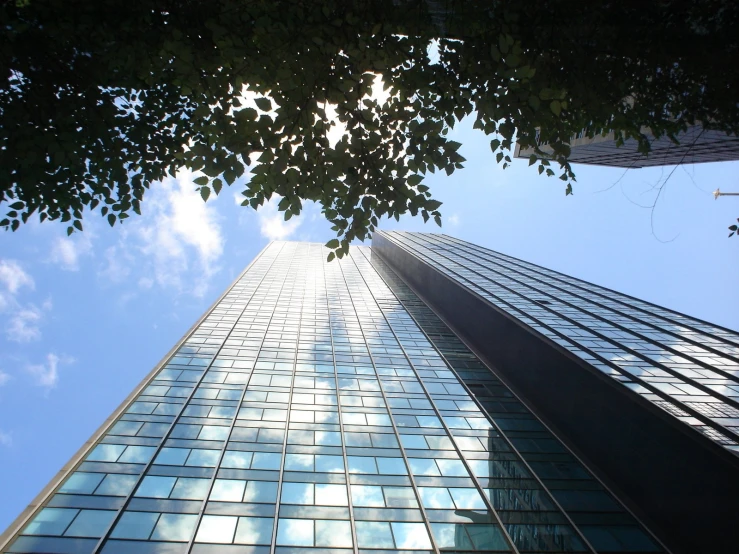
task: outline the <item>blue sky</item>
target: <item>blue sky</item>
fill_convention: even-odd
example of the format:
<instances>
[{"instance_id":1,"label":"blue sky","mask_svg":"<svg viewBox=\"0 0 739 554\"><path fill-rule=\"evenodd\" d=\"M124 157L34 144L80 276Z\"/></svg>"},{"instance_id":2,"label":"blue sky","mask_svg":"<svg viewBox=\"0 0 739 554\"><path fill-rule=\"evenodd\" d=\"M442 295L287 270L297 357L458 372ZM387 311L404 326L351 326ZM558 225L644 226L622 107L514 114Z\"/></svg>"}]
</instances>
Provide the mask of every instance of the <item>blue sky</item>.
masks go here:
<instances>
[{"instance_id":1,"label":"blue sky","mask_svg":"<svg viewBox=\"0 0 739 554\"><path fill-rule=\"evenodd\" d=\"M270 239L326 241L333 235L317 208L309 205L302 216L285 224L272 203L257 212L236 205L240 190L236 185L205 205L194 190L192 176L185 173L152 188L143 205L144 214L112 229L95 213L85 223L85 232L66 238L64 225L31 223L15 233L0 233L0 488L4 500L0 505L0 530L5 528ZM672 168L629 170L576 166L575 196L565 197L561 180L542 177L522 159L503 171L495 163L486 138L464 122L452 135L464 144L460 152L467 158L466 168L450 176L432 174L425 181L441 202L445 233L735 329L739 329L739 254L739 238L727 239L727 228L739 215L739 196L713 200L712 190L739 191L739 163L707 164L678 168L664 187L655 209L650 209L660 185ZM438 232L435 224L408 217L383 224L383 228Z\"/></svg>"}]
</instances>

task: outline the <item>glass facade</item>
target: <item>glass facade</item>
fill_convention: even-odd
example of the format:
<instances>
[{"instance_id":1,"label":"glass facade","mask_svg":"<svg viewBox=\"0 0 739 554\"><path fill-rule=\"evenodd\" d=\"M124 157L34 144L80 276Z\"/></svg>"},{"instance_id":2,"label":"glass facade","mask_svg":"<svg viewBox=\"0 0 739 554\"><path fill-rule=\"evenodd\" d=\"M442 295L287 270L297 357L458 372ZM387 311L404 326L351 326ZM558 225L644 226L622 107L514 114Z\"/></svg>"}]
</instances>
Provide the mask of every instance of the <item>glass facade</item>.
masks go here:
<instances>
[{"instance_id":1,"label":"glass facade","mask_svg":"<svg viewBox=\"0 0 739 554\"><path fill-rule=\"evenodd\" d=\"M434 268L524 324L533 331L556 343L600 371L728 450L739 455L739 333L688 316L444 235L398 232L384 232L383 236L413 255L433 264Z\"/></svg>"},{"instance_id":2,"label":"glass facade","mask_svg":"<svg viewBox=\"0 0 739 554\"><path fill-rule=\"evenodd\" d=\"M327 264L325 249L320 244L271 242L186 339L12 539L0 550L10 553L223 553L276 554L484 552L554 553L559 552L665 552L659 543L476 356L366 247L352 248L350 256ZM390 235L442 265L445 237Z\"/></svg>"}]
</instances>

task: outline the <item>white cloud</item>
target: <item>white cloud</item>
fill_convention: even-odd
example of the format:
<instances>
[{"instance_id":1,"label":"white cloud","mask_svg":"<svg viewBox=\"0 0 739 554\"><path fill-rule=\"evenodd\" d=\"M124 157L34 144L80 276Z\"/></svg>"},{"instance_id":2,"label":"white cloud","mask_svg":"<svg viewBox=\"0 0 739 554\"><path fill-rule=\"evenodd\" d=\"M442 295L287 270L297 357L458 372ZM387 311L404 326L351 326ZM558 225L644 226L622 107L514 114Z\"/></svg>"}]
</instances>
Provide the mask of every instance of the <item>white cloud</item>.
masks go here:
<instances>
[{"instance_id":1,"label":"white cloud","mask_svg":"<svg viewBox=\"0 0 739 554\"><path fill-rule=\"evenodd\" d=\"M300 216L294 216L288 221L284 221L284 213L278 211L278 205L281 197L274 194L271 200L262 205L257 211L261 235L270 240L284 240L293 234L301 224L301 220Z\"/></svg>"},{"instance_id":2,"label":"white cloud","mask_svg":"<svg viewBox=\"0 0 739 554\"><path fill-rule=\"evenodd\" d=\"M3 446L8 447L12 446L13 442L11 434L0 430L0 445Z\"/></svg>"},{"instance_id":3,"label":"white cloud","mask_svg":"<svg viewBox=\"0 0 739 554\"><path fill-rule=\"evenodd\" d=\"M54 353L47 354L45 363L29 365L25 369L33 378L36 385L48 389L54 388L57 384L59 379L59 374L58 370L60 362L65 363L70 363L71 359L66 358L62 359Z\"/></svg>"},{"instance_id":4,"label":"white cloud","mask_svg":"<svg viewBox=\"0 0 739 554\"><path fill-rule=\"evenodd\" d=\"M5 324L5 333L8 339L15 342L27 342L39 339L41 335L40 327L44 312L51 310L51 300L47 299L40 308L31 303L23 304L17 298L19 292L23 287L34 288L34 281L31 276L22 269L18 262L11 260L0 260L0 282L4 285L6 290L0 290L0 312Z\"/></svg>"},{"instance_id":5,"label":"white cloud","mask_svg":"<svg viewBox=\"0 0 739 554\"><path fill-rule=\"evenodd\" d=\"M450 227L457 227L460 223L460 219L458 215L459 214L452 214L452 215L446 218L445 221Z\"/></svg>"},{"instance_id":6,"label":"white cloud","mask_svg":"<svg viewBox=\"0 0 739 554\"><path fill-rule=\"evenodd\" d=\"M108 248L105 253L106 265L99 271L100 275L116 283L125 280L136 270L134 282L138 282L140 288L150 288L155 284L165 288L189 292L201 296L206 292L210 278L220 269L217 264L222 254L225 240L219 222L214 198L206 204L199 195L192 180L197 176L188 171L180 171L175 178L169 178L154 186L142 207L144 211L142 216L129 219L121 229L121 239L117 246Z\"/></svg>"},{"instance_id":7,"label":"white cloud","mask_svg":"<svg viewBox=\"0 0 739 554\"><path fill-rule=\"evenodd\" d=\"M8 339L15 342L29 342L33 340L38 340L41 336L39 325L42 319L43 314L42 310L31 304L30 304L15 311L9 316L6 332Z\"/></svg>"},{"instance_id":8,"label":"white cloud","mask_svg":"<svg viewBox=\"0 0 739 554\"><path fill-rule=\"evenodd\" d=\"M92 244L90 231L86 231L81 233L76 233L69 237L56 237L52 244L51 261L60 265L62 269L69 271L78 271L80 258L92 254Z\"/></svg>"},{"instance_id":9,"label":"white cloud","mask_svg":"<svg viewBox=\"0 0 739 554\"><path fill-rule=\"evenodd\" d=\"M131 273L130 265L135 261L134 257L125 249L115 246L111 246L106 249L104 255L106 262L105 267L98 272L98 275L104 277L110 281L116 283L124 281ZM124 241L128 234L126 229L120 227L119 231Z\"/></svg>"},{"instance_id":10,"label":"white cloud","mask_svg":"<svg viewBox=\"0 0 739 554\"><path fill-rule=\"evenodd\" d=\"M21 287L26 286L32 289L34 288L34 282L30 275L25 272L15 260L0 260L0 280L11 294L16 294Z\"/></svg>"},{"instance_id":11,"label":"white cloud","mask_svg":"<svg viewBox=\"0 0 739 554\"><path fill-rule=\"evenodd\" d=\"M11 376L7 373L1 370L0 371L0 386L2 386L6 384L11 378Z\"/></svg>"}]
</instances>

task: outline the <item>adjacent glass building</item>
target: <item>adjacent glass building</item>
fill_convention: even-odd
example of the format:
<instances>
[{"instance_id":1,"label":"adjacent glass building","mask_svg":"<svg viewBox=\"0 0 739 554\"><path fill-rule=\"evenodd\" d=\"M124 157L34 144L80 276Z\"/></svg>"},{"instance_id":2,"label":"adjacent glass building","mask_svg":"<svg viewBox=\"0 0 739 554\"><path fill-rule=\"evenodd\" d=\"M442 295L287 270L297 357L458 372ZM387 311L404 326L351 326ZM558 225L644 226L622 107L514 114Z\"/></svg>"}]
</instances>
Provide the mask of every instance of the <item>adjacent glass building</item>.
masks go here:
<instances>
[{"instance_id":1,"label":"adjacent glass building","mask_svg":"<svg viewBox=\"0 0 739 554\"><path fill-rule=\"evenodd\" d=\"M617 144L614 132L609 132L589 138L585 129L570 138L571 153L568 158L570 162L586 164L637 169L647 167L739 160L739 137L721 131L705 129L702 125L696 124L688 127L685 132L678 134L679 144L675 144L668 137L655 138L648 127L642 128L642 132L649 138L651 150L648 157L638 151L638 141L632 138L625 140L621 147ZM528 159L536 152L534 148L522 148L517 143L514 152L514 157ZM540 149L548 155L554 151L547 143L539 143Z\"/></svg>"},{"instance_id":2,"label":"adjacent glass building","mask_svg":"<svg viewBox=\"0 0 739 554\"><path fill-rule=\"evenodd\" d=\"M0 538L0 553L428 554L441 552L602 553L719 552L693 549L695 535L707 533L702 517L715 523L700 545L721 545L721 497L732 498L736 430L722 413L737 403L736 334L439 234L377 233L372 248L356 247L346 258L328 263L322 244L273 242L265 249L39 497ZM693 493L701 477L665 482L680 465L662 472L663 500L674 504L670 487L681 488L695 532L674 532L613 468L630 464L625 474L655 470L674 463L670 458L634 463L634 456L652 451L640 444L623 446L637 423L668 456L684 447L675 433L694 444L681 455L703 479L718 478L721 491L709 488L699 499ZM613 431L598 409L581 430L571 420L582 419L575 398L593 393L580 383L573 391L563 371L594 377L624 402L613 410L608 394L596 397L629 433ZM539 352L493 319L494 314L548 350ZM550 368L561 382L561 390L546 386ZM636 398L651 420L633 410Z\"/></svg>"}]
</instances>

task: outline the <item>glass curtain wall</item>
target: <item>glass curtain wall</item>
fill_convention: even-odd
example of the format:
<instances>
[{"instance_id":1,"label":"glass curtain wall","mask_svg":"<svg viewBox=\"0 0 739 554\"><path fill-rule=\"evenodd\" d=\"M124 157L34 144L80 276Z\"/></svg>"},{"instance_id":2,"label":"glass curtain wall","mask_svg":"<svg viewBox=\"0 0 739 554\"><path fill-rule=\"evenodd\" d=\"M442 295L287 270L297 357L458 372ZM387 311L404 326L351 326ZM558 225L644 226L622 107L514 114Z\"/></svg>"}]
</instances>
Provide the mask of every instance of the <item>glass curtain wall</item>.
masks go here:
<instances>
[{"instance_id":1,"label":"glass curtain wall","mask_svg":"<svg viewBox=\"0 0 739 554\"><path fill-rule=\"evenodd\" d=\"M107 431L42 506L5 552L120 553L368 554L372 552L662 552L656 542L578 462L386 267L377 273L368 248L355 248L345 259L326 264L326 250L319 244L276 242L266 248ZM490 403L481 408L458 375L473 372L489 393Z\"/></svg>"},{"instance_id":2,"label":"glass curtain wall","mask_svg":"<svg viewBox=\"0 0 739 554\"><path fill-rule=\"evenodd\" d=\"M413 255L430 263L439 271L529 327L587 362L595 368L739 456L739 334L733 331L498 253L445 235L385 231L384 236Z\"/></svg>"}]
</instances>

